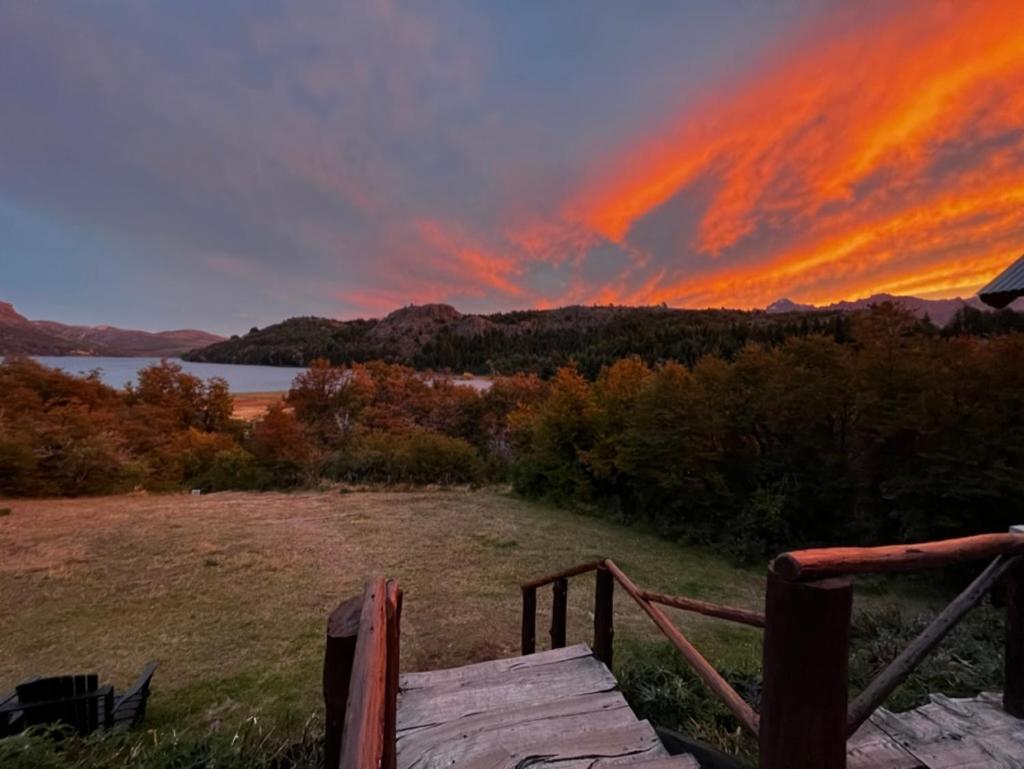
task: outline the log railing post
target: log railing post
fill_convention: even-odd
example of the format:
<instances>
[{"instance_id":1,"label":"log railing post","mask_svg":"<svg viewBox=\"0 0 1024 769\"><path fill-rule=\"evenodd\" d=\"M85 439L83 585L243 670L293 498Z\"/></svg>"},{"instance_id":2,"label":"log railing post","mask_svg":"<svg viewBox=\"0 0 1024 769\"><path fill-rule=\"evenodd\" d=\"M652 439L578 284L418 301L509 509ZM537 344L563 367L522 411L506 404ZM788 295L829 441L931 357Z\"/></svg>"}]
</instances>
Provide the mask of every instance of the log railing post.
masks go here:
<instances>
[{"instance_id":1,"label":"log railing post","mask_svg":"<svg viewBox=\"0 0 1024 769\"><path fill-rule=\"evenodd\" d=\"M1024 718L1024 563L1018 563L1012 567L1006 576L1006 605L1007 609L1004 690L1003 705L1006 712L1018 718ZM1013 526L1010 533L1024 533L1024 526Z\"/></svg>"},{"instance_id":2,"label":"log railing post","mask_svg":"<svg viewBox=\"0 0 1024 769\"><path fill-rule=\"evenodd\" d=\"M852 604L852 585L848 577L801 583L787 581L769 569L766 597L766 622L763 652L763 688L759 736L760 750L759 769L798 769L804 767L819 769L846 769L846 757L849 633Z\"/></svg>"},{"instance_id":3,"label":"log railing post","mask_svg":"<svg viewBox=\"0 0 1024 769\"><path fill-rule=\"evenodd\" d=\"M522 587L522 620L521 639L522 655L528 655L535 653L536 637L536 587Z\"/></svg>"},{"instance_id":4,"label":"log railing post","mask_svg":"<svg viewBox=\"0 0 1024 769\"><path fill-rule=\"evenodd\" d=\"M594 645L593 649L595 657L611 669L613 662L613 639L614 635L613 618L614 578L610 571L604 568L599 568L596 572L595 603L594 616Z\"/></svg>"},{"instance_id":5,"label":"log railing post","mask_svg":"<svg viewBox=\"0 0 1024 769\"><path fill-rule=\"evenodd\" d=\"M387 672L384 744L384 753L382 759L382 769L396 769L397 751L396 739L397 717L397 697L399 686L400 656L400 621L402 605L402 592L395 581L388 582L387 603Z\"/></svg>"},{"instance_id":6,"label":"log railing post","mask_svg":"<svg viewBox=\"0 0 1024 769\"><path fill-rule=\"evenodd\" d=\"M564 648L566 644L567 604L568 581L565 577L554 580L552 587L553 594L552 607L552 616L550 632L551 644L552 649Z\"/></svg>"},{"instance_id":7,"label":"log railing post","mask_svg":"<svg viewBox=\"0 0 1024 769\"><path fill-rule=\"evenodd\" d=\"M362 602L362 594L342 602L329 616L328 623L323 675L323 693L325 705L325 768L337 769L340 757L342 734L359 625L359 619Z\"/></svg>"}]
</instances>

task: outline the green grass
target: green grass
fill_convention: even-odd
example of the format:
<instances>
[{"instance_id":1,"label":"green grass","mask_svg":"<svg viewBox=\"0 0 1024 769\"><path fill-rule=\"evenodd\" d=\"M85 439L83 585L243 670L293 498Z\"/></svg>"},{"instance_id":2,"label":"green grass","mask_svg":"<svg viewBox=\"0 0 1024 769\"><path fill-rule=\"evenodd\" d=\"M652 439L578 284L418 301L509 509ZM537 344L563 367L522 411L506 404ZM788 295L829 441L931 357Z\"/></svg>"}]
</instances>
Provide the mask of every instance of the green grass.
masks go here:
<instances>
[{"instance_id":1,"label":"green grass","mask_svg":"<svg viewBox=\"0 0 1024 769\"><path fill-rule=\"evenodd\" d=\"M126 686L149 658L161 661L153 685L149 727L179 729L237 725L252 714L296 733L321 707L321 669L326 615L342 599L359 591L365 578L378 573L398 578L405 591L401 661L405 670L429 669L518 654L521 582L581 562L609 555L641 586L759 610L762 604L764 568L740 568L706 549L676 545L641 530L524 501L498 490L454 491L403 492L229 493L209 495L134 495L87 499L18 501L18 515L0 518L0 612L5 618L0 670L0 691L34 675L96 671L120 687ZM670 609L680 626L712 662L729 669L757 669L761 657L758 631ZM646 616L618 590L615 616L617 645L624 660L637 645L662 638ZM592 640L593 576L572 579L569 598L569 642ZM927 606L928 592L905 599L885 588L865 597L867 604ZM539 595L538 637L542 648L549 620L550 594Z\"/></svg>"}]
</instances>

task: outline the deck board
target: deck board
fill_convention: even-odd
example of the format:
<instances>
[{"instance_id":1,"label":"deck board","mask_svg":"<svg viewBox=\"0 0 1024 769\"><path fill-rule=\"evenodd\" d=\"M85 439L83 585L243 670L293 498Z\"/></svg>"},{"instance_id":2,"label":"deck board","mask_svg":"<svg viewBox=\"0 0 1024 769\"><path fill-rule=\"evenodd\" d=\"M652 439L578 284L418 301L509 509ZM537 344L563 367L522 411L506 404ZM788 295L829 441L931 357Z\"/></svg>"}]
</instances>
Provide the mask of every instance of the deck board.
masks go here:
<instances>
[{"instance_id":1,"label":"deck board","mask_svg":"<svg viewBox=\"0 0 1024 769\"><path fill-rule=\"evenodd\" d=\"M522 657L482 663L446 670L401 675L397 719L397 769L519 769L556 765L560 769L700 769L691 756L669 757L649 722L638 720L617 688L616 681L606 667L594 657L586 644Z\"/></svg>"},{"instance_id":2,"label":"deck board","mask_svg":"<svg viewBox=\"0 0 1024 769\"><path fill-rule=\"evenodd\" d=\"M848 769L1024 769L1024 722L1002 711L999 695L983 694L975 698L956 699L932 694L930 703L910 711L896 714L880 708L849 742Z\"/></svg>"}]
</instances>

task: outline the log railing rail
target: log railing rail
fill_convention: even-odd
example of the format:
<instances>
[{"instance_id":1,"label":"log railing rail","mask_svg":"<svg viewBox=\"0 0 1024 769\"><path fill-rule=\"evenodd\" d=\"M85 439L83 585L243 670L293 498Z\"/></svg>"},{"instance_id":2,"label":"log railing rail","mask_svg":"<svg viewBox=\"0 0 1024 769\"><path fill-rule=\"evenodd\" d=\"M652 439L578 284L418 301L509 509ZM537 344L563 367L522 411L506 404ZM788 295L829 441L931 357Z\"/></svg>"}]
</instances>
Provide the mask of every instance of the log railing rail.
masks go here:
<instances>
[{"instance_id":1,"label":"log railing rail","mask_svg":"<svg viewBox=\"0 0 1024 769\"><path fill-rule=\"evenodd\" d=\"M396 709L398 688L400 621L402 594L397 582L378 577L367 581L362 594L342 602L331 614L328 623L324 668L324 693L326 717L324 766L328 769L394 769L396 758Z\"/></svg>"},{"instance_id":2,"label":"log railing rail","mask_svg":"<svg viewBox=\"0 0 1024 769\"><path fill-rule=\"evenodd\" d=\"M522 650L525 655L535 652L537 589L553 585L551 648L565 646L568 578L596 571L593 649L596 657L611 667L613 631L613 588L617 582L669 639L703 681L735 715L742 726L759 739L759 769L779 769L808 766L820 769L846 768L846 742L962 618L999 583L1005 585L1007 612L1004 709L1013 716L1024 717L1024 527L1014 527L1009 534L992 534L927 543L867 548L833 548L796 551L779 555L769 566L764 614L684 597L666 595L638 587L610 558L590 562L522 584ZM848 661L854 575L892 573L960 565L980 560L992 561L857 697L849 700ZM661 610L667 606L764 629L763 678L760 714L744 701Z\"/></svg>"},{"instance_id":3,"label":"log railing rail","mask_svg":"<svg viewBox=\"0 0 1024 769\"><path fill-rule=\"evenodd\" d=\"M536 649L536 626L537 590L550 584L552 588L551 648L563 648L566 642L568 578L596 571L593 650L596 657L611 668L612 660L614 583L618 583L648 616L683 656L701 679L723 702L751 734L758 735L758 715L752 708L700 653L659 607L663 605L756 627L765 627L765 617L755 612L693 599L652 592L640 588L609 558L583 564L522 584L522 654L532 654Z\"/></svg>"},{"instance_id":4,"label":"log railing rail","mask_svg":"<svg viewBox=\"0 0 1024 769\"><path fill-rule=\"evenodd\" d=\"M805 550L782 554L770 564L767 587L763 682L759 737L761 769L811 765L825 769L841 769L846 766L846 742L946 635L973 608L1000 582L1006 585L1007 603L1004 709L1013 716L1024 717L1024 529L1015 526L1008 534L992 534L918 544L863 548L836 548ZM853 575L891 573L956 566L979 560L992 560L982 573L933 620L912 642L853 699L848 701L848 661Z\"/></svg>"}]
</instances>

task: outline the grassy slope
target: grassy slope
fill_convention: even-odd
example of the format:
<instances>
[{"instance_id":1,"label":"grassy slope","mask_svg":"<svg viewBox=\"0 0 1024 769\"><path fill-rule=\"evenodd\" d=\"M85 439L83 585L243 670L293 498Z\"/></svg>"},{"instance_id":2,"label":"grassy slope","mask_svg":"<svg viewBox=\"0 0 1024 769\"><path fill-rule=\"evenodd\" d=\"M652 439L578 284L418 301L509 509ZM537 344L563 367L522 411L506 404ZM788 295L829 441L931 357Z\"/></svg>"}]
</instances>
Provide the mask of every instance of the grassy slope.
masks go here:
<instances>
[{"instance_id":1,"label":"grassy slope","mask_svg":"<svg viewBox=\"0 0 1024 769\"><path fill-rule=\"evenodd\" d=\"M123 687L150 657L162 662L154 683L151 725L232 721L256 712L284 722L300 722L319 708L322 641L326 614L342 598L358 591L365 576L381 572L399 579L406 593L403 621L403 667L411 671L517 654L520 581L603 555L612 556L641 586L760 609L764 571L739 569L706 550L678 546L634 529L533 504L493 491L425 491L402 493L229 493L206 496L128 496L70 500L14 501L10 516L0 517L0 612L5 618L0 657L0 692L30 675L95 670ZM759 633L694 615L676 615L682 627L712 660L736 662L760 658ZM590 640L592 577L580 577L570 587L569 641ZM648 619L618 591L615 634L623 644L659 637ZM542 597L538 636L547 625L548 598Z\"/></svg>"}]
</instances>

